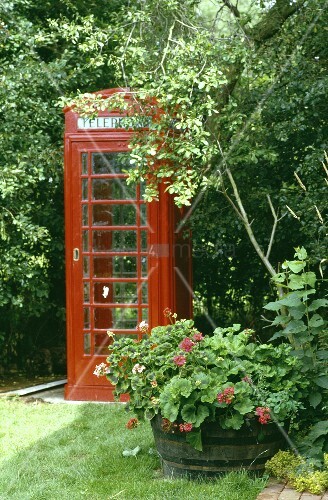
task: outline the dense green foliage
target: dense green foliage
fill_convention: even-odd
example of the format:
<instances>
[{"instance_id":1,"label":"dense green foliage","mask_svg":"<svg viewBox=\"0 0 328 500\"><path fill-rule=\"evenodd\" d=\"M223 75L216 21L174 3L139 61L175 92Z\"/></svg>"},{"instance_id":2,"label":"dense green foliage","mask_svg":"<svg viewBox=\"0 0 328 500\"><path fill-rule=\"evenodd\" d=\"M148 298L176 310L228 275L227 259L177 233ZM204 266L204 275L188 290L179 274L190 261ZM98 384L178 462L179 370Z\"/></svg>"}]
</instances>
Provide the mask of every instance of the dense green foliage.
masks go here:
<instances>
[{"instance_id":1,"label":"dense green foliage","mask_svg":"<svg viewBox=\"0 0 328 500\"><path fill-rule=\"evenodd\" d=\"M327 46L326 41L327 11L324 0L277 0L273 2L258 0L227 1L163 0L97 2L82 0L73 3L68 0L5 0L0 7L0 116L0 180L0 326L1 358L9 360L21 345L25 351L63 335L64 280L63 267L62 144L62 110L56 106L59 96L87 92L120 85L139 89L141 100L155 95L164 112L148 136L135 142L132 153L136 166L133 178L148 177L148 200L156 195L156 181L165 182L179 204L191 204L188 220L193 228L196 310L202 330L236 321L258 329L262 306L273 293L268 283L268 274L249 240L229 177L233 176L258 245L264 252L270 247L269 257L275 272L286 257L291 259L294 246L305 245L314 264L324 258L327 244L327 187L322 162L327 145ZM266 196L269 195L279 220L273 239L271 230L274 217ZM161 167L153 170L155 159L161 161Z\"/></svg>"},{"instance_id":2,"label":"dense green foliage","mask_svg":"<svg viewBox=\"0 0 328 500\"><path fill-rule=\"evenodd\" d=\"M74 43L67 41L56 25L56 20L66 17L81 25L76 34L76 40L82 41L90 38L95 28L110 24L115 9L123 2L111 2L106 10L99 3L85 0L72 3L68 1L10 0L1 2L0 9L0 226L0 364L12 362L18 353L20 363L32 363L33 348L50 347L64 341L64 306L63 179L63 111L56 106L59 96L77 89L93 90L113 86L109 67L90 67L90 52L84 52ZM103 53L108 56L113 48L115 40L104 42ZM87 16L82 24L81 16Z\"/></svg>"},{"instance_id":3,"label":"dense green foliage","mask_svg":"<svg viewBox=\"0 0 328 500\"><path fill-rule=\"evenodd\" d=\"M327 187L322 162L327 144L327 123L325 109L327 94L327 54L326 35L327 11L324 0L266 2L246 0L240 3L240 11L234 2L163 1L148 0L129 4L127 16L131 23L121 22L119 51L110 59L119 77L135 91L143 104L142 113L153 113L148 97L156 97L162 110L161 118L153 119L152 133L137 138L133 145L132 157L136 167L130 174L132 180L148 178L147 200L156 197L158 183L164 182L178 205L191 205L188 218L193 228L196 296L200 299L196 312L204 311L214 321L229 322L233 317L253 325L270 291L266 273L245 232L246 225L253 233L259 247L271 262L267 269L271 275L278 271L279 262L292 255L294 246L304 244L309 249L313 263L325 257L327 242ZM246 217L240 207L232 182L235 182ZM274 214L278 223L275 232L270 232L274 222Z\"/></svg>"}]
</instances>

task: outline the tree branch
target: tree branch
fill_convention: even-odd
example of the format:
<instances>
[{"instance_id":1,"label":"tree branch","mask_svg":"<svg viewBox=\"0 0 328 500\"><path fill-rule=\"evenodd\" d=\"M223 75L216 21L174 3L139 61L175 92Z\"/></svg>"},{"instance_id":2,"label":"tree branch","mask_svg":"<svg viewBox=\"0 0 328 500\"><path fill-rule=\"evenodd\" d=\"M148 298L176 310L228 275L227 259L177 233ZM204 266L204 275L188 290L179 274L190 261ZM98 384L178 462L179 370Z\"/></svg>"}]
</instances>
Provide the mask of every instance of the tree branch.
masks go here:
<instances>
[{"instance_id":1,"label":"tree branch","mask_svg":"<svg viewBox=\"0 0 328 500\"><path fill-rule=\"evenodd\" d=\"M233 190L236 201L239 209L240 217L243 223L249 238L259 257L271 276L274 276L276 273L276 271L271 264L268 258L264 253L260 247L257 241L252 229L246 212L239 194L239 192L233 176L229 168L226 168L226 172ZM229 202L231 202L228 197Z\"/></svg>"},{"instance_id":2,"label":"tree branch","mask_svg":"<svg viewBox=\"0 0 328 500\"><path fill-rule=\"evenodd\" d=\"M262 18L251 30L247 30L247 34L256 42L263 42L267 40L276 34L287 19L303 6L306 0L298 0L292 4L289 0L276 0L276 3Z\"/></svg>"},{"instance_id":3,"label":"tree branch","mask_svg":"<svg viewBox=\"0 0 328 500\"><path fill-rule=\"evenodd\" d=\"M225 6L227 6L232 13L233 13L235 17L240 18L240 13L236 5L235 7L230 1L231 0L222 0Z\"/></svg>"}]
</instances>

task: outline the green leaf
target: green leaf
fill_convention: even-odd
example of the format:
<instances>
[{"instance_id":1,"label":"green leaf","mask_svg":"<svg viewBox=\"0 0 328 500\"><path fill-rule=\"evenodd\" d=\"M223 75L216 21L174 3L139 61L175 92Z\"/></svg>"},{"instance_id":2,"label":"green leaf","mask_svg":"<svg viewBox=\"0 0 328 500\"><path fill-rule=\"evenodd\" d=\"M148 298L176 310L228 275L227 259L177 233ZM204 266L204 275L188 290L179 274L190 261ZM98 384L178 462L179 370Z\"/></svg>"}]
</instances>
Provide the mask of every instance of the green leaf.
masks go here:
<instances>
[{"instance_id":1,"label":"green leaf","mask_svg":"<svg viewBox=\"0 0 328 500\"><path fill-rule=\"evenodd\" d=\"M305 248L303 247L298 247L296 248L295 249L295 253L294 257L296 257L300 260L306 260L307 258L307 252Z\"/></svg>"},{"instance_id":2,"label":"green leaf","mask_svg":"<svg viewBox=\"0 0 328 500\"><path fill-rule=\"evenodd\" d=\"M289 268L293 273L298 273L302 271L306 265L306 262L302 261L285 261L283 265L281 266L285 269Z\"/></svg>"},{"instance_id":3,"label":"green leaf","mask_svg":"<svg viewBox=\"0 0 328 500\"><path fill-rule=\"evenodd\" d=\"M271 325L278 325L282 324L283 325L287 323L290 319L290 317L289 316L281 315L277 315L273 322L272 321Z\"/></svg>"},{"instance_id":4,"label":"green leaf","mask_svg":"<svg viewBox=\"0 0 328 500\"><path fill-rule=\"evenodd\" d=\"M320 308L321 307L327 307L328 305L328 300L326 299L316 299L309 305L308 310L310 312L314 311Z\"/></svg>"},{"instance_id":5,"label":"green leaf","mask_svg":"<svg viewBox=\"0 0 328 500\"><path fill-rule=\"evenodd\" d=\"M292 293L292 294L278 301L281 305L288 307L299 307L301 304L301 302L300 298L295 294L297 293Z\"/></svg>"},{"instance_id":6,"label":"green leaf","mask_svg":"<svg viewBox=\"0 0 328 500\"><path fill-rule=\"evenodd\" d=\"M190 395L193 389L190 381L185 379L176 379L172 382L171 386L174 393L178 393L185 397L191 396Z\"/></svg>"},{"instance_id":7,"label":"green leaf","mask_svg":"<svg viewBox=\"0 0 328 500\"><path fill-rule=\"evenodd\" d=\"M305 325L303 321L299 320L293 320L289 322L284 331L286 335L287 334L292 333L296 333L303 332L307 330L307 326Z\"/></svg>"},{"instance_id":8,"label":"green leaf","mask_svg":"<svg viewBox=\"0 0 328 500\"><path fill-rule=\"evenodd\" d=\"M316 408L322 400L322 396L320 392L312 392L309 397L309 401L311 406L314 408Z\"/></svg>"},{"instance_id":9,"label":"green leaf","mask_svg":"<svg viewBox=\"0 0 328 500\"><path fill-rule=\"evenodd\" d=\"M267 310L278 311L281 307L280 301L276 301L274 302L270 302L263 307L263 308Z\"/></svg>"},{"instance_id":10,"label":"green leaf","mask_svg":"<svg viewBox=\"0 0 328 500\"><path fill-rule=\"evenodd\" d=\"M196 408L194 404L187 404L182 408L181 413L181 415L184 421L190 423L194 424L198 428L204 420L209 416L209 411L208 407L204 405L200 405Z\"/></svg>"},{"instance_id":11,"label":"green leaf","mask_svg":"<svg viewBox=\"0 0 328 500\"><path fill-rule=\"evenodd\" d=\"M285 330L283 330L276 332L269 340L270 342L277 339L278 338L285 337Z\"/></svg>"},{"instance_id":12,"label":"green leaf","mask_svg":"<svg viewBox=\"0 0 328 500\"><path fill-rule=\"evenodd\" d=\"M283 283L286 279L286 273L278 273L274 275L274 276L270 279L276 283Z\"/></svg>"},{"instance_id":13,"label":"green leaf","mask_svg":"<svg viewBox=\"0 0 328 500\"><path fill-rule=\"evenodd\" d=\"M250 403L246 397L243 401L238 402L233 405L234 409L243 415L250 412L254 409L254 405L251 402Z\"/></svg>"},{"instance_id":14,"label":"green leaf","mask_svg":"<svg viewBox=\"0 0 328 500\"><path fill-rule=\"evenodd\" d=\"M328 350L318 350L316 354L317 354L318 359L325 360L327 360L328 358Z\"/></svg>"},{"instance_id":15,"label":"green leaf","mask_svg":"<svg viewBox=\"0 0 328 500\"><path fill-rule=\"evenodd\" d=\"M199 451L202 451L203 449L202 447L201 430L197 430L199 431L193 431L186 434L186 441L194 448Z\"/></svg>"},{"instance_id":16,"label":"green leaf","mask_svg":"<svg viewBox=\"0 0 328 500\"><path fill-rule=\"evenodd\" d=\"M325 322L324 321L322 317L318 314L314 314L309 321L309 327L313 328L317 328L320 326L324 325Z\"/></svg>"},{"instance_id":17,"label":"green leaf","mask_svg":"<svg viewBox=\"0 0 328 500\"><path fill-rule=\"evenodd\" d=\"M328 420L324 420L316 423L312 428L308 435L308 438L312 441L314 441L320 437L328 434Z\"/></svg>"},{"instance_id":18,"label":"green leaf","mask_svg":"<svg viewBox=\"0 0 328 500\"><path fill-rule=\"evenodd\" d=\"M304 283L301 275L292 274L288 283L288 287L292 290L296 290L301 289L304 287Z\"/></svg>"},{"instance_id":19,"label":"green leaf","mask_svg":"<svg viewBox=\"0 0 328 500\"><path fill-rule=\"evenodd\" d=\"M320 387L325 388L323 389L328 389L328 376L322 376L315 379L314 378L314 382Z\"/></svg>"},{"instance_id":20,"label":"green leaf","mask_svg":"<svg viewBox=\"0 0 328 500\"><path fill-rule=\"evenodd\" d=\"M240 429L244 421L244 417L238 413L235 413L234 415L227 417L223 417L219 418L221 427L225 429L231 429L231 428L236 430Z\"/></svg>"},{"instance_id":21,"label":"green leaf","mask_svg":"<svg viewBox=\"0 0 328 500\"><path fill-rule=\"evenodd\" d=\"M310 285L308 286L314 287L317 280L316 276L314 272L305 272L307 273L302 273L302 278L305 285Z\"/></svg>"},{"instance_id":22,"label":"green leaf","mask_svg":"<svg viewBox=\"0 0 328 500\"><path fill-rule=\"evenodd\" d=\"M302 303L299 307L291 308L289 308L289 314L296 320L298 320L302 318L305 313L306 309L304 304Z\"/></svg>"}]
</instances>

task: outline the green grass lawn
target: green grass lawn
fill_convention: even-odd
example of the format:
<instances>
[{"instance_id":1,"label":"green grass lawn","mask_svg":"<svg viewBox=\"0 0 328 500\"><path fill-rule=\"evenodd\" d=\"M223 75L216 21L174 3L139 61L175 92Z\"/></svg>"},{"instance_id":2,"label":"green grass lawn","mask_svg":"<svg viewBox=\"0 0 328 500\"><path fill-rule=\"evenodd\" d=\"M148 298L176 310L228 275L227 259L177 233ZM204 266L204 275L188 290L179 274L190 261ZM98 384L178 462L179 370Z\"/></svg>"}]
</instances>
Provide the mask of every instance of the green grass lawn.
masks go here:
<instances>
[{"instance_id":1,"label":"green grass lawn","mask_svg":"<svg viewBox=\"0 0 328 500\"><path fill-rule=\"evenodd\" d=\"M123 405L86 403L80 405L28 403L15 399L5 399L1 397L0 402L0 500L46 499L51 500L72 500L85 498L89 500L122 499L173 499L188 500L192 499L243 500L253 500L266 484L264 479L250 479L246 473L234 473L218 479L204 482L181 480L169 480L162 477L159 460L156 454L148 453L154 446L150 425L146 423L133 430L126 430L125 424L130 416L125 413ZM127 449L131 449L141 446L141 452L135 457L123 457L122 452Z\"/></svg>"}]
</instances>

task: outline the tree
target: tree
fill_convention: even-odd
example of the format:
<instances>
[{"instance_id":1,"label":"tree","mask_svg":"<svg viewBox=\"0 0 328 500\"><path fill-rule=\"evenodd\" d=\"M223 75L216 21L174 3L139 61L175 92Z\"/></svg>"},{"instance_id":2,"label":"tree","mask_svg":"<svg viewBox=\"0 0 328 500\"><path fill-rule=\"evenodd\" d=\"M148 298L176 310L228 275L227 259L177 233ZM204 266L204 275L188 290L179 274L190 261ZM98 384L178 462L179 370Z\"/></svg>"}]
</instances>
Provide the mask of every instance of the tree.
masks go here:
<instances>
[{"instance_id":1,"label":"tree","mask_svg":"<svg viewBox=\"0 0 328 500\"><path fill-rule=\"evenodd\" d=\"M0 365L12 363L18 358L21 363L31 358L31 350L64 343L64 300L63 185L62 170L63 114L57 103L59 96L64 93L75 92L78 87L84 90L95 90L113 85L111 69L100 61L99 55L90 46L84 50L76 42L90 41L96 28L100 30L103 25L114 24L115 11L122 2L111 2L111 6L105 10L98 2L81 0L75 2L48 0L5 0L0 7L0 177L0 247L1 251L0 274ZM66 34L59 29L58 21L75 23L75 44L67 40ZM102 42L103 55L108 59L116 41L107 37Z\"/></svg>"},{"instance_id":2,"label":"tree","mask_svg":"<svg viewBox=\"0 0 328 500\"><path fill-rule=\"evenodd\" d=\"M279 262L293 254L293 247L302 244L311 250L314 263L321 259L327 243L325 186L321 162L327 144L325 104L327 96L327 50L325 40L327 13L324 1L278 0L274 2L254 1L235 2L224 0L213 1L212 18L204 16L203 2L189 0L183 3L176 1L147 0L130 4L127 13L128 24L121 25L119 50L111 60L126 86L130 86L144 103L143 111L151 115L153 111L148 100L155 96L163 113L153 121L152 133L136 138L132 148L132 158L136 166L131 175L132 181L148 179L147 200L156 198L158 182L164 182L178 205L189 205L196 249L196 288L209 306L219 294L221 303L241 301L249 308L259 307L271 290L263 283L278 270ZM235 247L235 255L227 259L218 252L204 256L204 243L209 250L221 246ZM297 223L286 206L297 208L306 215ZM209 259L218 273L217 280L205 272ZM294 172L307 183L310 191L303 192ZM219 222L208 224L208 209ZM246 284L232 278L234 274L243 274ZM254 288L259 286L261 291L254 294ZM113 105L103 102L100 106ZM318 208L322 221L314 207Z\"/></svg>"}]
</instances>

